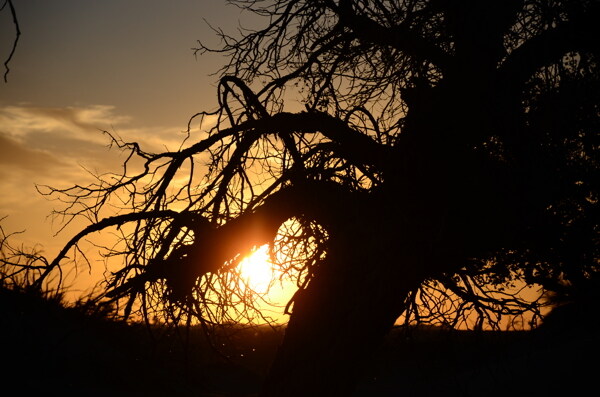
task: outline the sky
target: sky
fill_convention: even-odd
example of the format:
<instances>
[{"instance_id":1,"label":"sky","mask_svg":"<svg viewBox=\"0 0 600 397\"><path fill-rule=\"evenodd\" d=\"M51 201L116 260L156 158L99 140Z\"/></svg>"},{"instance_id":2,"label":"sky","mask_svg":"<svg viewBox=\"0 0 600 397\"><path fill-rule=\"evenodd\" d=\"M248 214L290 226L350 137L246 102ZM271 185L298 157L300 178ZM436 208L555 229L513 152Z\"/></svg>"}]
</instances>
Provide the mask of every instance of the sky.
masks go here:
<instances>
[{"instance_id":1,"label":"sky","mask_svg":"<svg viewBox=\"0 0 600 397\"><path fill-rule=\"evenodd\" d=\"M221 55L193 56L198 39L210 46L218 46L219 40L209 25L234 33L239 26L246 27L254 19L224 1L196 0L102 0L13 0L22 34L10 66L7 83L0 82L0 218L5 217L1 224L6 232L25 231L18 239L28 245L39 244L50 257L77 231L78 224L53 237L60 225L47 217L53 209L61 209L60 203L49 201L37 192L36 184L63 188L88 180L88 172L119 171L121 156L116 150L107 150L108 138L100 132L105 129L128 141L139 141L148 149L175 148L180 143L189 118L198 111L216 109L216 72L225 60ZM0 13L0 57L2 64L10 52L16 30L6 9Z\"/></svg>"},{"instance_id":2,"label":"sky","mask_svg":"<svg viewBox=\"0 0 600 397\"><path fill-rule=\"evenodd\" d=\"M124 154L108 148L109 138L101 131L108 131L126 141L137 141L148 151L176 150L184 137L189 118L200 111L213 110L217 107L216 84L219 78L215 74L227 60L220 54L193 55L199 41L216 49L221 41L210 26L235 35L238 29L260 25L258 18L224 1L204 0L13 0L22 34L11 62L7 83L0 82L0 224L6 233L21 232L11 238L12 244L37 248L51 261L67 241L88 223L74 222L62 230L61 219L50 217L52 211L64 208L62 203L50 200L38 193L45 185L60 188L92 182L90 173L120 172ZM97 264L87 271L78 270L67 287L68 297L75 299L88 293L105 271L98 256ZM271 266L260 259L262 250L254 259L254 271L242 265L242 276L252 278L251 287L262 293L271 276ZM0 59L4 62L10 53L16 31L10 14L6 8L0 15ZM275 284L268 296L276 304L285 304L295 289L287 285ZM267 314L284 321L280 308L260 305Z\"/></svg>"},{"instance_id":3,"label":"sky","mask_svg":"<svg viewBox=\"0 0 600 397\"><path fill-rule=\"evenodd\" d=\"M107 130L127 141L138 141L149 151L177 148L183 138L189 117L198 112L216 109L216 72L227 60L219 55L194 56L193 49L199 41L216 48L220 40L208 24L234 34L237 28L257 26L261 22L224 1L204 0L13 0L22 34L10 66L7 83L0 82L0 224L6 232L20 232L12 242L29 246L37 246L50 260L84 224L73 224L56 235L62 225L49 217L53 209L61 210L61 203L48 200L37 191L36 184L62 188L91 181L88 172L101 173L120 170L123 154L108 148L108 138L100 131ZM5 10L0 13L0 59L3 63L10 52L15 33L10 14ZM282 302L289 298L289 288L278 291L285 292Z\"/></svg>"}]
</instances>

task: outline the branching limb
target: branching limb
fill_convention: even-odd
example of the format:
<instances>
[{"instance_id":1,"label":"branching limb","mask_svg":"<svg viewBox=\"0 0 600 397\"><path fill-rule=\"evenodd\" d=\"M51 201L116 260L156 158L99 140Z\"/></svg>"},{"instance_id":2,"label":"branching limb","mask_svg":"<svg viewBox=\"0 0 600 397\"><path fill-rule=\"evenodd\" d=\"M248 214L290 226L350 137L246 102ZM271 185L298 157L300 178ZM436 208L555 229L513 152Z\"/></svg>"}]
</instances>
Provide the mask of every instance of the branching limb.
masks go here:
<instances>
[{"instance_id":1,"label":"branching limb","mask_svg":"<svg viewBox=\"0 0 600 397\"><path fill-rule=\"evenodd\" d=\"M512 81L519 84L513 84L518 88L540 68L555 62L569 52L585 51L593 51L597 52L600 48L597 38L600 34L600 29L597 21L600 14L600 5L593 0L584 11L580 11L572 20L561 22L558 26L550 28L522 43L512 52L500 67L499 72L502 81Z\"/></svg>"},{"instance_id":2,"label":"branching limb","mask_svg":"<svg viewBox=\"0 0 600 397\"><path fill-rule=\"evenodd\" d=\"M15 39L13 40L13 44L10 52L7 58L4 63L5 70L4 77L4 82L7 83L8 81L8 75L10 70L9 65L16 51L17 46L21 35L21 32L16 12L12 0L5 0L3 5L0 7L0 11L4 10L8 6L11 14L13 23L15 27Z\"/></svg>"}]
</instances>

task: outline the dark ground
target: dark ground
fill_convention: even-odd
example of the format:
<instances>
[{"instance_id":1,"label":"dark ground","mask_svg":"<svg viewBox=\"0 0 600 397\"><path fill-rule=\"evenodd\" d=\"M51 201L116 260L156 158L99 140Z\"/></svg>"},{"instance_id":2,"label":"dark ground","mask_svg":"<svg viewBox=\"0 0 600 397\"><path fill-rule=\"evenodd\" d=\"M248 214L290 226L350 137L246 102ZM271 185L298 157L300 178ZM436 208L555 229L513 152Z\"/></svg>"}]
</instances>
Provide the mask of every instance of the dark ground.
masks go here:
<instances>
[{"instance_id":1,"label":"dark ground","mask_svg":"<svg viewBox=\"0 0 600 397\"><path fill-rule=\"evenodd\" d=\"M55 394L65 396L246 396L257 392L281 336L281 330L275 331L267 327L248 329L232 328L217 341L228 360L214 352L203 339L199 329L193 329L186 350L182 335L155 329L153 341L146 328L107 321L101 315L89 317L76 310L65 310L56 302L42 299L37 296L0 289L0 322L2 394L12 389L19 390L21 395ZM482 332L450 331L433 328L416 329L409 333L395 329L370 364L355 396L526 396L594 395L600 376L597 301L558 310L542 328L531 332Z\"/></svg>"}]
</instances>

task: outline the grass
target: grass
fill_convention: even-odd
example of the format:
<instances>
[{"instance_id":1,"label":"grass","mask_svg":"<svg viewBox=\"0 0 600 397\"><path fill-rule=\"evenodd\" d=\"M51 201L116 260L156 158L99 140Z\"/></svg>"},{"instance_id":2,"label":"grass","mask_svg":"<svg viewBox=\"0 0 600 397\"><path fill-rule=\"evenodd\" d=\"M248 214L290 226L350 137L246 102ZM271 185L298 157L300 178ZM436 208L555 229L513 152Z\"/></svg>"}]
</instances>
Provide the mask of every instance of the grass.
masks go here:
<instances>
[{"instance_id":1,"label":"grass","mask_svg":"<svg viewBox=\"0 0 600 397\"><path fill-rule=\"evenodd\" d=\"M145 325L133 325L115 321L101 315L91 315L78 308L67 308L57 299L49 299L32 292L0 288L0 336L2 343L2 375L4 386L8 391L12 386L26 396L56 390L60 395L163 396L192 396L249 395L256 393L282 333L266 327L241 330L221 335L221 355L211 349L199 329L192 327L187 345L178 333L170 329L156 327L152 330L153 338Z\"/></svg>"},{"instance_id":2,"label":"grass","mask_svg":"<svg viewBox=\"0 0 600 397\"><path fill-rule=\"evenodd\" d=\"M211 349L199 329L192 327L188 344L172 329L154 327L153 339L145 326L127 324L111 320L102 313L91 314L81 308L65 308L58 297L48 298L32 292L0 288L0 336L2 343L2 370L3 386L7 391L13 388L23 395L46 394L100 396L249 396L257 393L282 335L282 331L264 327L249 328L231 327L218 337L222 356ZM585 306L558 311L546 326L531 332L482 332L448 331L433 327L416 329L409 334L399 328L392 331L382 347L367 365L367 370L355 396L466 396L577 395L593 383L599 368L596 359L598 352L598 320L596 302L587 302Z\"/></svg>"},{"instance_id":3,"label":"grass","mask_svg":"<svg viewBox=\"0 0 600 397\"><path fill-rule=\"evenodd\" d=\"M586 302L565 306L551 314L541 327L532 331L508 332L486 331L449 331L434 327L418 329L408 334L399 328L391 332L384 345L368 366L370 369L355 396L375 396L380 397L403 396L441 396L447 397L460 396L538 396L589 395L589 390L597 389L596 378L600 368L597 358L600 351L599 325L600 321L598 302L591 300Z\"/></svg>"}]
</instances>

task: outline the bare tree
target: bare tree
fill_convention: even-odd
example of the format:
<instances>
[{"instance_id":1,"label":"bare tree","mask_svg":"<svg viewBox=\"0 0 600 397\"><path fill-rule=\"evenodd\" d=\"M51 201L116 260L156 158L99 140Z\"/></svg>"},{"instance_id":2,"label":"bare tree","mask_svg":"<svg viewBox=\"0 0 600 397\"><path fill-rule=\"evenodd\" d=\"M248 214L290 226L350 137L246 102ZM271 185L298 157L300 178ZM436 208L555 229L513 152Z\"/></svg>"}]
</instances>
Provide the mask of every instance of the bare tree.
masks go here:
<instances>
[{"instance_id":1,"label":"bare tree","mask_svg":"<svg viewBox=\"0 0 600 397\"><path fill-rule=\"evenodd\" d=\"M297 280L299 289L287 307L291 320L263 391L266 396L344 395L352 389L361 365L401 314L408 323L423 321L443 324L499 327L502 317L539 316L541 301L524 299L518 287L536 283L554 291L577 288L598 276L598 146L599 76L598 72L599 2L591 0L567 1L511 0L351 0L236 0L233 4L265 17L266 27L233 37L216 29L224 44L215 50L199 44L198 54L214 51L229 55L218 86L219 107L214 113L200 112L190 120L188 137L177 151L150 154L139 145L112 138L114 144L130 153L121 173L99 176L96 184L44 191L69 203L59 214L68 218L86 216L91 224L70 240L37 280L38 284L73 260L85 260L76 251L86 235L112 230L116 245L104 248L107 256L121 265L106 281L104 298L122 304L125 316L136 310L147 319L154 310L175 321L199 320L206 328L250 314L237 303L250 302L234 281L237 260L260 245L270 244L272 259ZM205 133L193 127L216 118L216 124ZM301 97L303 109L291 109L287 98Z\"/></svg>"}]
</instances>

